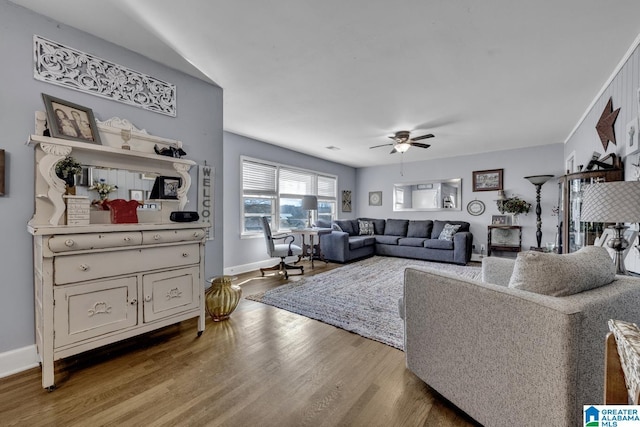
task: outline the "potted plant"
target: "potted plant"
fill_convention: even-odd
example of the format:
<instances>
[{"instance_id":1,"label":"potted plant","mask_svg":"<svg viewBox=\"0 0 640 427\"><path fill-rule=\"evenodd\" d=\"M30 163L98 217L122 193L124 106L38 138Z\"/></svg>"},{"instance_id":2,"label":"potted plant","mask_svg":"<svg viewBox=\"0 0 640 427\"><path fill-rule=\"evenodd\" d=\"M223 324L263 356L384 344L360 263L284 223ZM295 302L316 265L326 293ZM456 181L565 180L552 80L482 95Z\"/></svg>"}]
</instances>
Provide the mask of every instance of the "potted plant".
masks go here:
<instances>
[{"instance_id":1,"label":"potted plant","mask_svg":"<svg viewBox=\"0 0 640 427\"><path fill-rule=\"evenodd\" d=\"M514 215L514 223L517 224L518 222L518 214L527 214L530 210L531 204L523 200L516 196L512 196L503 200L498 200L497 202L498 208L501 213L509 213Z\"/></svg>"},{"instance_id":2,"label":"potted plant","mask_svg":"<svg viewBox=\"0 0 640 427\"><path fill-rule=\"evenodd\" d=\"M117 185L108 184L105 179L101 178L100 180L94 181L93 185L89 186L89 190L93 190L97 191L99 196L99 200L97 201L93 200L92 205L98 205L104 210L108 210L108 205L104 203L108 198L108 195L112 192L118 189Z\"/></svg>"},{"instance_id":3,"label":"potted plant","mask_svg":"<svg viewBox=\"0 0 640 427\"><path fill-rule=\"evenodd\" d=\"M55 171L57 176L63 180L64 180L68 188L75 187L75 175L82 172L82 166L76 159L71 156L67 156L58 162L55 167Z\"/></svg>"}]
</instances>

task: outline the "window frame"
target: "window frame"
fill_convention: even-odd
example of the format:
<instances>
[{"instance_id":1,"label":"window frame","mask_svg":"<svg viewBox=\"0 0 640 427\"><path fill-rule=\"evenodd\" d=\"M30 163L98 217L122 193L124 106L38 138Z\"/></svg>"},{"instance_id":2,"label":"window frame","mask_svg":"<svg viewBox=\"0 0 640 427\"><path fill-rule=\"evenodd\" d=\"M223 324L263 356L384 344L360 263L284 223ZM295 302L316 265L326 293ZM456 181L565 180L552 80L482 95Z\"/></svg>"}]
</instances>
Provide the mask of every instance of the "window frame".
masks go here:
<instances>
[{"instance_id":1,"label":"window frame","mask_svg":"<svg viewBox=\"0 0 640 427\"><path fill-rule=\"evenodd\" d=\"M311 191L308 195L316 195L319 203L328 203L332 205L331 214L332 219L336 219L337 213L338 189L338 176L331 174L298 167L264 160L246 156L240 156L240 230L241 238L246 238L263 237L262 231L251 231L245 229L247 215L245 212L245 199L250 197L261 198L268 198L272 200L271 222L270 222L272 233L285 232L291 231L296 229L280 227L280 219L281 199L298 199L302 200L304 194L286 193L280 193L281 181L281 171L293 172L312 176ZM244 170L245 162L254 163L275 168L275 193L262 192L258 191L245 191L244 184ZM318 179L319 180L326 179L328 183L332 180L334 184L334 196L329 196L328 194L318 195ZM318 210L312 212L312 221L317 221L318 215ZM278 218L277 222L274 218Z\"/></svg>"}]
</instances>

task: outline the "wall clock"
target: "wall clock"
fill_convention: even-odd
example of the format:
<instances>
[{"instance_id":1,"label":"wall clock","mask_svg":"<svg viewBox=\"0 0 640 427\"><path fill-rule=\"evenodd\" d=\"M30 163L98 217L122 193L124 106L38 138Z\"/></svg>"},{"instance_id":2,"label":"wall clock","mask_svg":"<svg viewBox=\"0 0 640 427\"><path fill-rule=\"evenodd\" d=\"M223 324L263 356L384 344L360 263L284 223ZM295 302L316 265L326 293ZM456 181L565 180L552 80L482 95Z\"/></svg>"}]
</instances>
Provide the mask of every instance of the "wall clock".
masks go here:
<instances>
[{"instance_id":1,"label":"wall clock","mask_svg":"<svg viewBox=\"0 0 640 427\"><path fill-rule=\"evenodd\" d=\"M372 206L381 206L382 204L382 192L380 191L376 191L372 192L369 192L369 205Z\"/></svg>"},{"instance_id":2,"label":"wall clock","mask_svg":"<svg viewBox=\"0 0 640 427\"><path fill-rule=\"evenodd\" d=\"M485 212L485 205L482 201L478 200L474 200L470 202L469 202L467 206L467 209L468 213L474 216L478 216Z\"/></svg>"}]
</instances>

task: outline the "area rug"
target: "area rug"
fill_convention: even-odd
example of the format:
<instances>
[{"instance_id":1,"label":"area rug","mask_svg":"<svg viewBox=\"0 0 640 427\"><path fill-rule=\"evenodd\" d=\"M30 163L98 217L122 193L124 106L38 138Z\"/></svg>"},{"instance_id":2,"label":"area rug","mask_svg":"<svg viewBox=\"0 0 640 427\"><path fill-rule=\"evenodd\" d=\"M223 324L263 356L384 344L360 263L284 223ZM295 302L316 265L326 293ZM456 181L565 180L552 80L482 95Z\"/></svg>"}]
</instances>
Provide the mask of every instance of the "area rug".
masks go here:
<instances>
[{"instance_id":1,"label":"area rug","mask_svg":"<svg viewBox=\"0 0 640 427\"><path fill-rule=\"evenodd\" d=\"M260 302L306 316L403 350L403 322L398 313L398 302L403 293L404 268L411 266L440 270L471 279L480 279L480 267L472 266L461 266L399 258L375 256L362 261L347 265L309 277L300 276L299 280L263 293L247 296L247 299Z\"/></svg>"}]
</instances>

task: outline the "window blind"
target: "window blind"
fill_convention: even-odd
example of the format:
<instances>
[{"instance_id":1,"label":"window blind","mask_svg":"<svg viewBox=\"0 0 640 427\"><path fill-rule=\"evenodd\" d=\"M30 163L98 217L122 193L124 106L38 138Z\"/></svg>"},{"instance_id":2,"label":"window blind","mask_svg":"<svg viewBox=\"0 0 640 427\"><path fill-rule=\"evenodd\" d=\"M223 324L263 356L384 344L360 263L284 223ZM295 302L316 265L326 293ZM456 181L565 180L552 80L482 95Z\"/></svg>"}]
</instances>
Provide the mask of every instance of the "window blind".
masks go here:
<instances>
[{"instance_id":1,"label":"window blind","mask_svg":"<svg viewBox=\"0 0 640 427\"><path fill-rule=\"evenodd\" d=\"M276 179L277 173L277 167L275 166L245 160L242 163L242 174L243 192L246 196L247 194L256 195L276 195L277 191L277 183Z\"/></svg>"}]
</instances>

